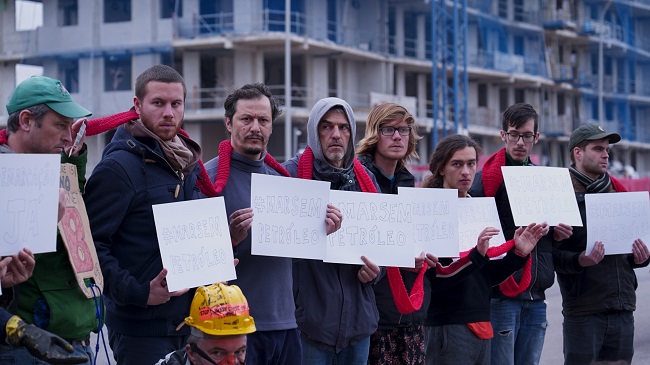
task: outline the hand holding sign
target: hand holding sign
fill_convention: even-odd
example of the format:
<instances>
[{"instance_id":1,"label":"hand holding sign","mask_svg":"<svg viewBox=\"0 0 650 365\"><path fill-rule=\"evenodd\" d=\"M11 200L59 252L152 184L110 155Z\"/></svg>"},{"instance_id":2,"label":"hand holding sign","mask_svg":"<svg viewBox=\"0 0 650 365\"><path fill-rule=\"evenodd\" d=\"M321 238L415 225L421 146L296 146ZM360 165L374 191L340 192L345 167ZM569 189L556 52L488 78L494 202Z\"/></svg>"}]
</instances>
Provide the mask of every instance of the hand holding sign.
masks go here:
<instances>
[{"instance_id":1,"label":"hand holding sign","mask_svg":"<svg viewBox=\"0 0 650 365\"><path fill-rule=\"evenodd\" d=\"M597 264L604 258L605 254L604 244L600 241L596 241L595 244L587 256L586 251L582 252L579 257L579 262L580 266L585 267L592 266Z\"/></svg>"},{"instance_id":2,"label":"hand holding sign","mask_svg":"<svg viewBox=\"0 0 650 365\"><path fill-rule=\"evenodd\" d=\"M254 212L252 208L244 208L236 211L232 213L229 217L229 222L230 234L233 246L236 246L246 238L249 230L252 225Z\"/></svg>"},{"instance_id":3,"label":"hand holding sign","mask_svg":"<svg viewBox=\"0 0 650 365\"><path fill-rule=\"evenodd\" d=\"M367 283L373 281L378 275L380 271L379 265L378 266L365 256L361 256L361 260L365 263L360 269L358 273L358 279L363 283Z\"/></svg>"},{"instance_id":4,"label":"hand holding sign","mask_svg":"<svg viewBox=\"0 0 650 365\"><path fill-rule=\"evenodd\" d=\"M561 223L554 228L553 236L554 241L561 241L568 238L572 235L573 231L573 230L572 226L562 223Z\"/></svg>"},{"instance_id":5,"label":"hand holding sign","mask_svg":"<svg viewBox=\"0 0 650 365\"><path fill-rule=\"evenodd\" d=\"M5 271L2 276L2 287L8 288L26 281L32 276L35 265L35 259L33 253L27 248L23 248L18 254L4 258L3 261L9 259L6 266Z\"/></svg>"},{"instance_id":6,"label":"hand holding sign","mask_svg":"<svg viewBox=\"0 0 650 365\"><path fill-rule=\"evenodd\" d=\"M158 305L163 304L169 301L173 297L182 295L188 292L189 288L184 289L172 292L168 292L167 282L166 284L167 269L163 269L150 283L150 290L147 302L147 305Z\"/></svg>"},{"instance_id":7,"label":"hand holding sign","mask_svg":"<svg viewBox=\"0 0 650 365\"><path fill-rule=\"evenodd\" d=\"M328 235L335 232L341 228L342 214L340 210L332 204L327 204L326 217L327 233Z\"/></svg>"},{"instance_id":8,"label":"hand holding sign","mask_svg":"<svg viewBox=\"0 0 650 365\"><path fill-rule=\"evenodd\" d=\"M634 242L632 251L633 251L634 262L638 265L639 265L645 262L650 256L650 252L649 252L647 247L644 242L640 239L636 239Z\"/></svg>"}]
</instances>

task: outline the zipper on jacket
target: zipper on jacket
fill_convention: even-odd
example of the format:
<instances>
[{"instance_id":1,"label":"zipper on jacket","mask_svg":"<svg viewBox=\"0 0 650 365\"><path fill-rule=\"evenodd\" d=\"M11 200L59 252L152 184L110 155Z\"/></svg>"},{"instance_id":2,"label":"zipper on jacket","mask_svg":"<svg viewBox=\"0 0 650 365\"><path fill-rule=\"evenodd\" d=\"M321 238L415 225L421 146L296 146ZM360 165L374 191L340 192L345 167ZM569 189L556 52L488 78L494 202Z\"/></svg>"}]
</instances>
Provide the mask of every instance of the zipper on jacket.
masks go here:
<instances>
[{"instance_id":1,"label":"zipper on jacket","mask_svg":"<svg viewBox=\"0 0 650 365\"><path fill-rule=\"evenodd\" d=\"M174 194L174 198L177 199L179 194L180 189L184 186L184 179L185 177L181 170L177 171L177 173L180 180L179 184L177 184Z\"/></svg>"},{"instance_id":2,"label":"zipper on jacket","mask_svg":"<svg viewBox=\"0 0 650 365\"><path fill-rule=\"evenodd\" d=\"M184 179L185 177L182 171L183 170L176 171L167 160L167 159L152 150L150 150L153 154L157 156L164 161L165 161L169 168L178 176L179 180L180 180L175 189L174 194L174 198L177 199L181 188L184 187Z\"/></svg>"},{"instance_id":3,"label":"zipper on jacket","mask_svg":"<svg viewBox=\"0 0 650 365\"><path fill-rule=\"evenodd\" d=\"M529 294L531 302L533 299L532 291L537 279L538 275L539 266L538 255L538 250L536 246L534 250L535 252L535 263L536 261L535 270L535 275L534 279L531 283L529 289Z\"/></svg>"}]
</instances>

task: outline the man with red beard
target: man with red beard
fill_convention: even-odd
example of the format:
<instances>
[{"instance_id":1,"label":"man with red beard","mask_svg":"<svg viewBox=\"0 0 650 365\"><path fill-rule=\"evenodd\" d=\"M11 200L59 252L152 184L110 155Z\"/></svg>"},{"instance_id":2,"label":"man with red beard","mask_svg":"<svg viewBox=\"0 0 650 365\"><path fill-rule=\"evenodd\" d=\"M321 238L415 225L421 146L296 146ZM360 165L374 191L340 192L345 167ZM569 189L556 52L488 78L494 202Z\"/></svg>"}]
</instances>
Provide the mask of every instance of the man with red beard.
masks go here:
<instances>
[{"instance_id":1,"label":"man with red beard","mask_svg":"<svg viewBox=\"0 0 650 365\"><path fill-rule=\"evenodd\" d=\"M94 240L105 281L104 292L106 296L106 320L110 344L117 362L122 365L155 363L166 354L184 346L190 331L186 327L176 332L176 327L183 322L192 301L193 291L184 290L169 292L165 279L167 272L163 267L156 234L152 205L199 199L199 191L195 187L200 167L196 164L202 153L197 143L178 133L183 122L186 88L182 76L170 66L156 65L144 71L136 80L135 110L140 118L118 127L113 139L105 148L102 159L95 169L86 186L85 200Z\"/></svg>"},{"instance_id":2,"label":"man with red beard","mask_svg":"<svg viewBox=\"0 0 650 365\"><path fill-rule=\"evenodd\" d=\"M553 230L552 238L550 233L541 238L532 252L528 263L508 280L493 289L490 318L494 332L492 340L491 363L507 365L522 364L532 365L539 364L547 325L546 314L545 290L554 283L554 273L551 238L561 240L570 236L572 231L571 226L561 224ZM501 171L501 166L531 166L530 154L539 137L538 115L530 104L518 103L507 108L503 113L501 137L506 146L489 157L481 171L477 173L469 193L473 197L494 197L503 231L506 240L512 240L516 229Z\"/></svg>"}]
</instances>

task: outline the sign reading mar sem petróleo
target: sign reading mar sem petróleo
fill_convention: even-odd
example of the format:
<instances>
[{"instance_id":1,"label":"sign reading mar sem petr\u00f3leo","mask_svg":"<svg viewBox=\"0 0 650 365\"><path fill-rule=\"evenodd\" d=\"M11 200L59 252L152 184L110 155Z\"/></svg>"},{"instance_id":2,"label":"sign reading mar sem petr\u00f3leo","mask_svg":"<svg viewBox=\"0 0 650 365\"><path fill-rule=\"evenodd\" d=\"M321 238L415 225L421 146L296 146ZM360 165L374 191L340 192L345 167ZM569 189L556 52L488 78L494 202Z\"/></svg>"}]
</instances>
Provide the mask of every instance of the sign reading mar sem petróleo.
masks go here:
<instances>
[{"instance_id":1,"label":"sign reading mar sem petr\u00f3leo","mask_svg":"<svg viewBox=\"0 0 650 365\"><path fill-rule=\"evenodd\" d=\"M208 285L218 282L236 279L234 260L227 216L223 197L210 198L155 205L152 206L153 210L158 240L163 266L168 269L167 280L169 291Z\"/></svg>"}]
</instances>

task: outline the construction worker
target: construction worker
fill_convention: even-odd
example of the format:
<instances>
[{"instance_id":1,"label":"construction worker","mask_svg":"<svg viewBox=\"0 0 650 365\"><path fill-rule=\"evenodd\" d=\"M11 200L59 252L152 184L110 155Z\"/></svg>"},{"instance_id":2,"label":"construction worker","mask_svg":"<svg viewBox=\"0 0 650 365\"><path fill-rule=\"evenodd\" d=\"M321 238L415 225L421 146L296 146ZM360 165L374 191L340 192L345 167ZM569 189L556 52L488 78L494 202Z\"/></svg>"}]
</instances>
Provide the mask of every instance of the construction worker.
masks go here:
<instances>
[{"instance_id":1,"label":"construction worker","mask_svg":"<svg viewBox=\"0 0 650 365\"><path fill-rule=\"evenodd\" d=\"M171 353L155 365L241 365L245 363L247 335L256 331L254 320L250 315L248 303L242 292L238 286L218 283L213 285L199 287L196 291L190 309L190 314L178 328L186 324L190 327L190 335L184 348Z\"/></svg>"}]
</instances>

